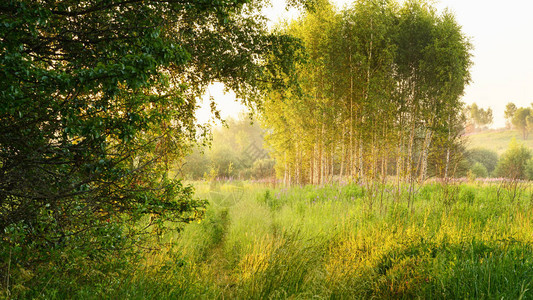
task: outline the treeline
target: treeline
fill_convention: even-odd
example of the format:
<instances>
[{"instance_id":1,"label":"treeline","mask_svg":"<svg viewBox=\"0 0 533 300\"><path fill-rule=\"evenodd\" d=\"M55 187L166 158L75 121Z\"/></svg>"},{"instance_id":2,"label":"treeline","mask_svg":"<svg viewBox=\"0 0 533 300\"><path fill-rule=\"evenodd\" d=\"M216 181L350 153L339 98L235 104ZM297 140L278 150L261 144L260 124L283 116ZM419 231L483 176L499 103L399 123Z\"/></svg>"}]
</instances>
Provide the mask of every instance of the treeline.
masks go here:
<instances>
[{"instance_id":1,"label":"treeline","mask_svg":"<svg viewBox=\"0 0 533 300\"><path fill-rule=\"evenodd\" d=\"M439 13L425 1L410 1L400 4L395 1L357 1L350 7L338 12L328 1L320 1L319 8L283 26L280 30L300 38L307 50L309 60L299 66L301 89L283 94L272 93L264 105L263 122L270 130L267 139L273 150L278 177L283 178L286 184L322 184L337 178L364 179L374 183L391 175L404 183L422 181L430 175L447 178L453 174L463 148L461 142L464 120L460 98L470 78L471 45L450 12Z\"/></svg>"},{"instance_id":2,"label":"treeline","mask_svg":"<svg viewBox=\"0 0 533 300\"><path fill-rule=\"evenodd\" d=\"M531 149L513 139L510 143L508 149L500 156L495 152L488 149L480 148L469 149L465 153L464 158L459 165L458 170L458 175L464 177L468 177L469 179L494 177L501 178L506 178L512 180L533 180L533 153Z\"/></svg>"},{"instance_id":3,"label":"treeline","mask_svg":"<svg viewBox=\"0 0 533 300\"><path fill-rule=\"evenodd\" d=\"M506 105L505 113L504 111L507 127L519 130L521 133L524 140L528 138L529 134L533 129L533 102L531 107L518 107L513 103L511 102Z\"/></svg>"},{"instance_id":4,"label":"treeline","mask_svg":"<svg viewBox=\"0 0 533 300\"><path fill-rule=\"evenodd\" d=\"M474 103L465 107L464 113L466 118L465 131L470 132L478 130L486 130L489 125L493 123L493 113L491 108L484 109L479 107L476 103Z\"/></svg>"},{"instance_id":5,"label":"treeline","mask_svg":"<svg viewBox=\"0 0 533 300\"><path fill-rule=\"evenodd\" d=\"M228 119L223 126L216 128L212 131L212 136L209 147L202 146L198 146L193 149L190 154L177 164L176 170L181 177L194 180L203 179L207 180L218 179L254 179L256 180L275 177L274 166L274 161L269 155L267 151L264 147L263 130L256 120L250 119L248 116L242 115L237 119Z\"/></svg>"}]
</instances>

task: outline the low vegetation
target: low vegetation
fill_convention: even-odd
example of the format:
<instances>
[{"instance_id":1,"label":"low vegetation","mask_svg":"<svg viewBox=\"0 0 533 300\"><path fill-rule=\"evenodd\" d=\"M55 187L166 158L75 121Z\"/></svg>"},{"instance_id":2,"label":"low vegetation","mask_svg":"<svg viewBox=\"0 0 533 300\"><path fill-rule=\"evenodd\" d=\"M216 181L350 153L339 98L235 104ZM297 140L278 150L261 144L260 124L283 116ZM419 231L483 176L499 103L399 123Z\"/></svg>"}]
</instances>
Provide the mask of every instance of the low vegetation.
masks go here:
<instances>
[{"instance_id":1,"label":"low vegetation","mask_svg":"<svg viewBox=\"0 0 533 300\"><path fill-rule=\"evenodd\" d=\"M429 299L472 298L506 298L525 299L533 297L530 292L533 282L533 194L530 185L523 183L513 186L500 183L488 184L475 183L452 185L433 183L418 187L412 208L394 196L391 187L385 187L382 200L373 203L360 185L334 185L319 187L270 188L245 182L213 183L198 183L197 196L209 199L210 204L205 220L187 225L181 233L170 232L160 237L162 241L173 241L174 246L149 252L134 272L78 290L73 294L67 294L58 286L54 289L47 288L31 296L44 296L48 298L126 298L130 299L163 298L230 298L253 299L282 298L410 298L417 297Z\"/></svg>"}]
</instances>

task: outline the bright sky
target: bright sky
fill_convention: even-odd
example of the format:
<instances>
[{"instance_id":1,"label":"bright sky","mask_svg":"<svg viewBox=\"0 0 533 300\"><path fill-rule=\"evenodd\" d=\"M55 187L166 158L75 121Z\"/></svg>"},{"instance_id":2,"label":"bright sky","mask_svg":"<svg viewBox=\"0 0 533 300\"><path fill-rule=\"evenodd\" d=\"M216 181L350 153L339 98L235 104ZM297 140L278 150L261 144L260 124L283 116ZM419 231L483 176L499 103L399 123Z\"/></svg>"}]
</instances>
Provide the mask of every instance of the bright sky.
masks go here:
<instances>
[{"instance_id":1,"label":"bright sky","mask_svg":"<svg viewBox=\"0 0 533 300\"><path fill-rule=\"evenodd\" d=\"M474 102L484 108L492 107L494 118L493 128L497 128L505 126L504 114L505 106L508 102L513 102L519 107L529 106L533 101L533 18L531 14L533 10L533 0L441 0L434 3L440 13L446 8L450 9L455 15L465 34L470 37L474 48L473 53L472 82L466 89L463 101L469 104ZM223 93L223 86L215 85L210 88L210 94L215 98L223 117L236 116L244 108L234 100L234 95ZM275 22L281 18L288 18L296 16L295 12L286 12L283 0L272 0L273 7L265 12ZM207 121L209 113L208 105L204 105L198 112L199 122ZM351 0L331 0L340 8L351 2Z\"/></svg>"}]
</instances>

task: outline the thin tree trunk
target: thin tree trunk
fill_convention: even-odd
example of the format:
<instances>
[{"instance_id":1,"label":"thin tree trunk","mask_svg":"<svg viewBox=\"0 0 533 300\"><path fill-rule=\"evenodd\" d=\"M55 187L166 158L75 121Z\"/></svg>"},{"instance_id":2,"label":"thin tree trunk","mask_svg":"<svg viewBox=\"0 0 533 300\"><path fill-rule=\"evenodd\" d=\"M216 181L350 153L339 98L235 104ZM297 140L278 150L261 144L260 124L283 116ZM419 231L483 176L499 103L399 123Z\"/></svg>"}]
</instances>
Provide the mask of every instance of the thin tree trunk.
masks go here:
<instances>
[{"instance_id":1,"label":"thin tree trunk","mask_svg":"<svg viewBox=\"0 0 533 300\"><path fill-rule=\"evenodd\" d=\"M419 181L422 183L423 182L424 182L427 176L427 162L429 153L429 149L431 144L432 131L428 130L425 137L424 141L423 150L421 158L420 175Z\"/></svg>"},{"instance_id":2,"label":"thin tree trunk","mask_svg":"<svg viewBox=\"0 0 533 300\"><path fill-rule=\"evenodd\" d=\"M284 177L283 182L287 187L288 179L288 166L286 156L286 152L284 156L285 156L284 171Z\"/></svg>"},{"instance_id":3,"label":"thin tree trunk","mask_svg":"<svg viewBox=\"0 0 533 300\"><path fill-rule=\"evenodd\" d=\"M351 47L350 49L349 57L350 71L350 112L349 145L349 167L350 179L353 180L354 174L354 166L355 168L354 159L354 137L353 139L354 131L354 118L353 95L353 84L354 86L353 71L352 58Z\"/></svg>"},{"instance_id":4,"label":"thin tree trunk","mask_svg":"<svg viewBox=\"0 0 533 300\"><path fill-rule=\"evenodd\" d=\"M310 165L309 172L309 183L312 184L314 183L314 175L313 177L314 171L314 147L313 149L313 153L311 159L309 161Z\"/></svg>"},{"instance_id":5,"label":"thin tree trunk","mask_svg":"<svg viewBox=\"0 0 533 300\"><path fill-rule=\"evenodd\" d=\"M330 152L328 156L327 157L328 164L326 167L327 178L327 182L331 182L330 183L334 180L334 160L335 162L334 153L334 149L332 148L330 148Z\"/></svg>"},{"instance_id":6,"label":"thin tree trunk","mask_svg":"<svg viewBox=\"0 0 533 300\"><path fill-rule=\"evenodd\" d=\"M342 141L341 148L341 158L340 167L339 180L342 181L344 168L345 158L345 143L344 139L345 135L345 129L343 128L342 138L341 141Z\"/></svg>"},{"instance_id":7,"label":"thin tree trunk","mask_svg":"<svg viewBox=\"0 0 533 300\"><path fill-rule=\"evenodd\" d=\"M358 155L359 169L359 177L360 179L364 178L365 174L364 169L364 146L362 140L362 135L360 135L360 140L358 141L359 147Z\"/></svg>"},{"instance_id":8,"label":"thin tree trunk","mask_svg":"<svg viewBox=\"0 0 533 300\"><path fill-rule=\"evenodd\" d=\"M447 145L447 151L446 158L445 171L444 178L447 183L448 176L448 172L450 160L450 142L451 130L450 126L448 126L448 130ZM451 118L452 117L449 117L448 124L450 124Z\"/></svg>"},{"instance_id":9,"label":"thin tree trunk","mask_svg":"<svg viewBox=\"0 0 533 300\"><path fill-rule=\"evenodd\" d=\"M397 188L397 194L396 201L399 201L401 196L401 189L402 189L401 185L404 178L404 174L404 169L403 165L404 165L403 142L404 138L403 137L403 121L402 116L400 116L399 125L400 123L398 135L397 156L396 170Z\"/></svg>"}]
</instances>

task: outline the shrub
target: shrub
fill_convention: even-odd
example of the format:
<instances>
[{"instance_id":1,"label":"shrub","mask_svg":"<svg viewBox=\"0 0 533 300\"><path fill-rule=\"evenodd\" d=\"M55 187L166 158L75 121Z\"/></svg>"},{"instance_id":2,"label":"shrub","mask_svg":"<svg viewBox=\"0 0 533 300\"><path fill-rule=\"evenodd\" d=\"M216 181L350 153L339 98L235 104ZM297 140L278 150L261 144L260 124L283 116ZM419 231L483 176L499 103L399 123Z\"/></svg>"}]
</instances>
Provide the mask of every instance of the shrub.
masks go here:
<instances>
[{"instance_id":1,"label":"shrub","mask_svg":"<svg viewBox=\"0 0 533 300\"><path fill-rule=\"evenodd\" d=\"M253 178L257 179L261 179L269 177L272 177L275 173L274 169L275 161L272 159L262 159L260 160L256 160L253 164L251 171Z\"/></svg>"},{"instance_id":2,"label":"shrub","mask_svg":"<svg viewBox=\"0 0 533 300\"><path fill-rule=\"evenodd\" d=\"M488 177L488 173L489 175L487 168L481 163L476 161L470 170L475 178L484 178Z\"/></svg>"},{"instance_id":3,"label":"shrub","mask_svg":"<svg viewBox=\"0 0 533 300\"><path fill-rule=\"evenodd\" d=\"M522 144L517 143L517 142L514 138L510 144L509 149L502 155L500 160L495 170L495 174L498 176L514 179L527 179L526 168L527 161L531 159L531 150L526 147Z\"/></svg>"},{"instance_id":4,"label":"shrub","mask_svg":"<svg viewBox=\"0 0 533 300\"><path fill-rule=\"evenodd\" d=\"M488 174L484 176L477 176L480 177L486 177L494 171L497 165L498 161L498 154L494 151L482 148L475 148L467 151L465 157L471 167L469 169L473 170L475 164L478 163L482 165L486 170ZM475 168L479 169L479 166Z\"/></svg>"}]
</instances>

